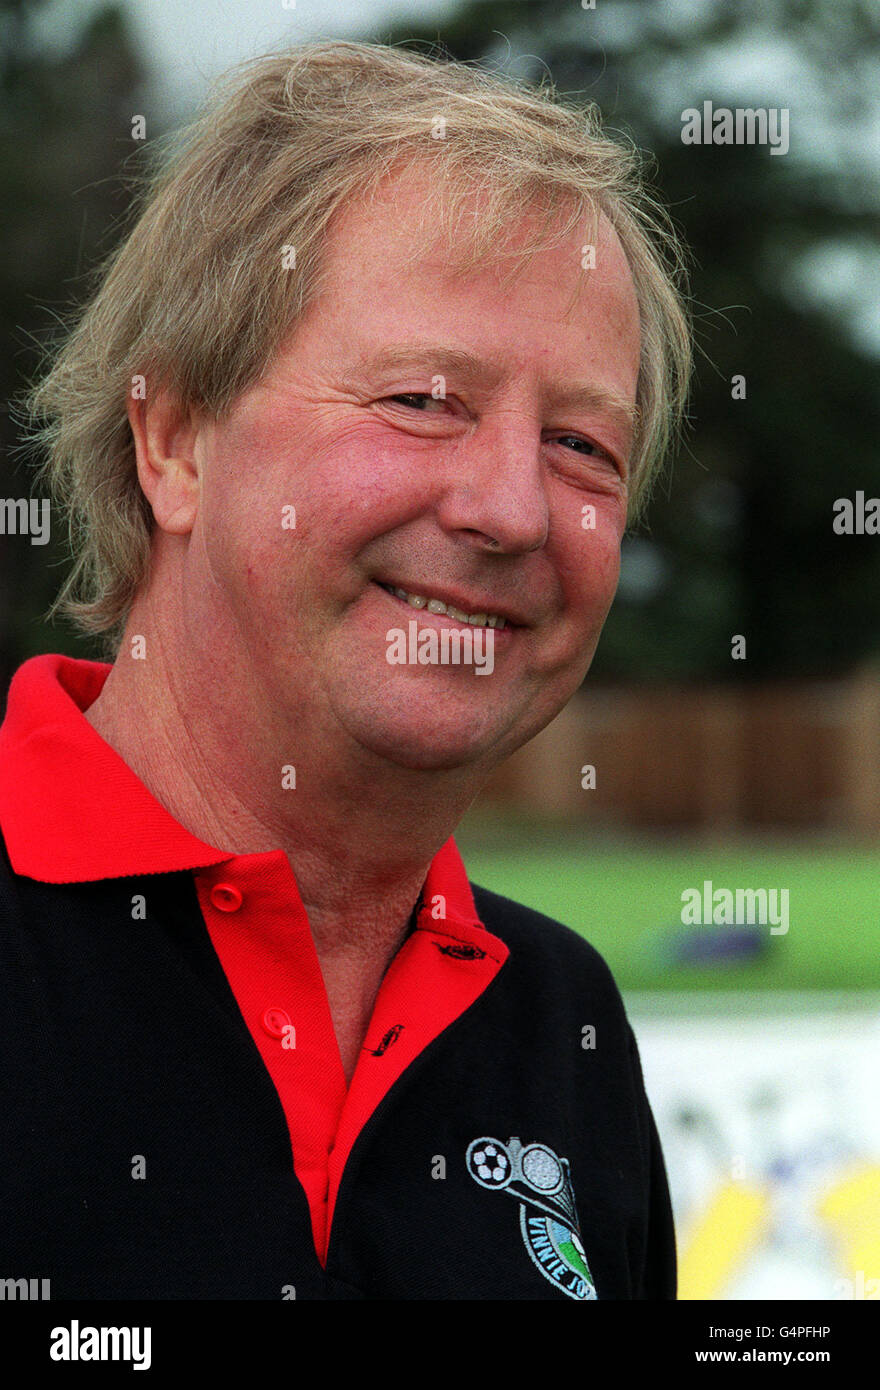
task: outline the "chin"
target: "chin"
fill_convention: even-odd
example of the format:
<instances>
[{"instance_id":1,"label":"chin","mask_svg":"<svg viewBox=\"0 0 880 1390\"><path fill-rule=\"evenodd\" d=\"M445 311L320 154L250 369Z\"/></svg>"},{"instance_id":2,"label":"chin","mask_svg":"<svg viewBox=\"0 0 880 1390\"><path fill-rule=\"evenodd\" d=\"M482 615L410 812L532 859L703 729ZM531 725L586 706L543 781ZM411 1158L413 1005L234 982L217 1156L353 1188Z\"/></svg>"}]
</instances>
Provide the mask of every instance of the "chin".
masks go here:
<instances>
[{"instance_id":1,"label":"chin","mask_svg":"<svg viewBox=\"0 0 880 1390\"><path fill-rule=\"evenodd\" d=\"M420 692L405 691L392 695L386 692L375 699L363 699L337 709L339 717L351 736L364 748L398 766L412 770L437 771L468 767L483 761L497 763L499 743L509 737L509 721L505 720L497 702L475 692L472 703L463 698L431 700Z\"/></svg>"},{"instance_id":2,"label":"chin","mask_svg":"<svg viewBox=\"0 0 880 1390\"><path fill-rule=\"evenodd\" d=\"M490 756L497 741L488 734L480 739L472 730L460 729L454 731L427 727L423 717L411 724L398 719L379 726L374 723L355 733L360 743L374 753L403 768L420 771L441 771L472 766Z\"/></svg>"}]
</instances>

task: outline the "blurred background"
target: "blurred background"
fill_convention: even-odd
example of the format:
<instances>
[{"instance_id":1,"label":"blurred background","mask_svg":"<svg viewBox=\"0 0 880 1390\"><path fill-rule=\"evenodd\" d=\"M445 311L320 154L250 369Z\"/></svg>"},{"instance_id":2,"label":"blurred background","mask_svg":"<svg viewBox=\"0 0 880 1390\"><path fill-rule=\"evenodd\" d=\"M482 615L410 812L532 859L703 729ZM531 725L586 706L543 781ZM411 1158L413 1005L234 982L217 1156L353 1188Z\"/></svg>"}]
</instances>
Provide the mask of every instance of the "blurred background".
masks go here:
<instances>
[{"instance_id":1,"label":"blurred background","mask_svg":"<svg viewBox=\"0 0 880 1390\"><path fill-rule=\"evenodd\" d=\"M683 1298L880 1298L880 534L835 532L835 501L880 498L880 9L866 0L474 0L339 0L64 1L0 0L2 232L0 303L6 349L0 362L0 500L30 496L30 471L20 452L15 401L59 319L85 291L86 276L120 237L144 143L132 139L132 118L142 114L148 142L193 115L210 79L235 62L312 36L439 44L448 54L536 80L546 73L569 99L598 102L607 123L654 156L654 180L691 249L698 357L689 435L656 494L647 522L625 539L620 590L586 685L558 719L496 775L457 837L473 879L569 923L604 953L626 998L665 1151L676 1212ZM44 617L65 573L63 527L54 517L50 544L0 533L0 700L20 662L46 650L94 658L90 643ZM681 112L704 105L788 110L791 148L782 156L758 145L684 145ZM747 919L686 925L682 893L718 889L787 892L787 930Z\"/></svg>"}]
</instances>

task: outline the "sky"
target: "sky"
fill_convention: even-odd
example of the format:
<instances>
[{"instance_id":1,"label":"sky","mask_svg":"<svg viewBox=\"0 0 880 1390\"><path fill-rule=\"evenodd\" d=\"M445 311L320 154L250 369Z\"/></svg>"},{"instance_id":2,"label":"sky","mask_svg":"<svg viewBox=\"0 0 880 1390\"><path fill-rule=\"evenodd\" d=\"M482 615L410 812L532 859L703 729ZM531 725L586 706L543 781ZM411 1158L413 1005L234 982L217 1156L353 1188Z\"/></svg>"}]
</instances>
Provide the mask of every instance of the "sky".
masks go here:
<instances>
[{"instance_id":1,"label":"sky","mask_svg":"<svg viewBox=\"0 0 880 1390\"><path fill-rule=\"evenodd\" d=\"M455 0L367 0L188 0L125 0L136 33L140 35L174 93L184 95L196 72L202 79L219 73L234 63L283 45L322 35L348 38L379 37L373 30L407 18L436 13L439 21L456 7Z\"/></svg>"},{"instance_id":2,"label":"sky","mask_svg":"<svg viewBox=\"0 0 880 1390\"><path fill-rule=\"evenodd\" d=\"M457 8L456 0L123 0L123 7L148 64L161 83L171 108L184 111L196 103L207 81L234 64L267 51L311 37L378 38L382 27L411 18L436 17L439 24ZM101 6L103 0L55 0L46 11L45 26L60 44L81 25L85 15Z\"/></svg>"}]
</instances>

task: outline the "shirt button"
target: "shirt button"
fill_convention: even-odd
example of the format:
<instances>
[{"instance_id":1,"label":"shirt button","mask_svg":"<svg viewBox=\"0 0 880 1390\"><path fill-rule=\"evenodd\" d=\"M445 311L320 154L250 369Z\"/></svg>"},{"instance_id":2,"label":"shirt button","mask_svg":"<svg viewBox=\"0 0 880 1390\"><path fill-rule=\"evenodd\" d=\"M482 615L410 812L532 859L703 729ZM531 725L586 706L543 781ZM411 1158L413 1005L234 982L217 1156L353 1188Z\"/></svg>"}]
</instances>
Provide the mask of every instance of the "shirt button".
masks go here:
<instances>
[{"instance_id":1,"label":"shirt button","mask_svg":"<svg viewBox=\"0 0 880 1390\"><path fill-rule=\"evenodd\" d=\"M210 898L214 907L223 912L233 912L238 910L242 903L242 894L238 888L228 883L218 883L211 889Z\"/></svg>"},{"instance_id":2,"label":"shirt button","mask_svg":"<svg viewBox=\"0 0 880 1390\"><path fill-rule=\"evenodd\" d=\"M263 1013L262 1022L265 1031L271 1036L279 1038L284 1036L285 1028L292 1026L288 1013L281 1008L269 1008Z\"/></svg>"}]
</instances>

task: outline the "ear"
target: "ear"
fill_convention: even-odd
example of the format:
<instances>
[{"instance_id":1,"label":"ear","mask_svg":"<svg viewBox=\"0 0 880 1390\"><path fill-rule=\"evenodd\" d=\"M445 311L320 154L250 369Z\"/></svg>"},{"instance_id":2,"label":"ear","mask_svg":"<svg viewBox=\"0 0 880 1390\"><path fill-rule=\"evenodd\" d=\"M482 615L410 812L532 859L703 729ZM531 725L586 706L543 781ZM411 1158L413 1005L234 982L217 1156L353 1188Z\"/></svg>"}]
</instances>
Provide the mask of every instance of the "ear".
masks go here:
<instances>
[{"instance_id":1,"label":"ear","mask_svg":"<svg viewBox=\"0 0 880 1390\"><path fill-rule=\"evenodd\" d=\"M199 477L196 459L196 442L200 426L194 412L183 411L169 391L149 387L148 383L145 398L135 399L130 393L127 402L128 416L134 438L139 482L153 512L157 525L168 534L185 535L192 531L199 504Z\"/></svg>"}]
</instances>

